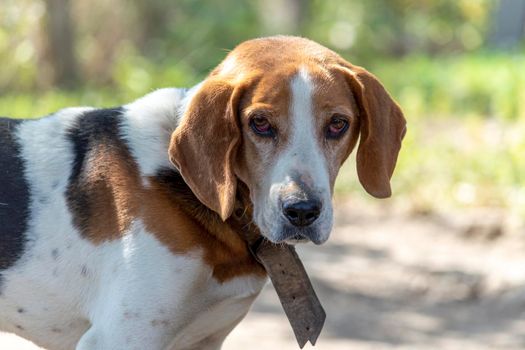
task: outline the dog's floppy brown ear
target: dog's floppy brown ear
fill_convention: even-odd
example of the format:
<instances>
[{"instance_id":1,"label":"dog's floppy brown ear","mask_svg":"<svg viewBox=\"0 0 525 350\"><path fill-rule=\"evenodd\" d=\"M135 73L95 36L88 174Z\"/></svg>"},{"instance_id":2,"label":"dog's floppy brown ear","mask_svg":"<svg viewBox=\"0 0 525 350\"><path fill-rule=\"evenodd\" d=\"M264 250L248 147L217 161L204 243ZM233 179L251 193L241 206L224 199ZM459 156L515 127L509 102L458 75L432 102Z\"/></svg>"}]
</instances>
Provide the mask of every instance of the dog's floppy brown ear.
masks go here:
<instances>
[{"instance_id":1,"label":"dog's floppy brown ear","mask_svg":"<svg viewBox=\"0 0 525 350\"><path fill-rule=\"evenodd\" d=\"M357 169L359 180L368 193L378 198L385 198L391 195L390 179L395 167L402 140L406 132L406 121L399 106L390 96L383 86L374 75L362 68L345 63L346 76L359 108L360 114L360 140L357 155Z\"/></svg>"},{"instance_id":2,"label":"dog's floppy brown ear","mask_svg":"<svg viewBox=\"0 0 525 350\"><path fill-rule=\"evenodd\" d=\"M169 156L171 161L179 170L185 181L199 200L208 207L219 214L223 220L227 219L233 211L237 186L237 181L233 171L233 164L240 139L240 128L238 124L236 112L239 94L236 88L228 82L224 80L209 78L199 89L186 110L181 122L172 135L169 150Z\"/></svg>"}]
</instances>

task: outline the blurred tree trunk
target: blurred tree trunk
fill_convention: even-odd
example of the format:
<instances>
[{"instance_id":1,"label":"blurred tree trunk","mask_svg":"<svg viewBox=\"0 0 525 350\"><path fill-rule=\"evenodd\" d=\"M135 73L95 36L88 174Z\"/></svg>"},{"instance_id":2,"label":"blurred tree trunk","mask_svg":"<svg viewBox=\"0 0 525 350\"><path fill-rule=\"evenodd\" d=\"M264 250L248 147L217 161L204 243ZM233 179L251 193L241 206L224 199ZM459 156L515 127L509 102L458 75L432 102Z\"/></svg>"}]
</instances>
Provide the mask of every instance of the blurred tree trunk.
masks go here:
<instances>
[{"instance_id":1,"label":"blurred tree trunk","mask_svg":"<svg viewBox=\"0 0 525 350\"><path fill-rule=\"evenodd\" d=\"M71 20L71 11L70 0L45 0L46 10L46 16L45 21L48 45L48 51L49 63L53 70L53 83L58 86L65 88L70 88L76 86L78 82L78 66L75 53L74 44L74 27Z\"/></svg>"},{"instance_id":2,"label":"blurred tree trunk","mask_svg":"<svg viewBox=\"0 0 525 350\"><path fill-rule=\"evenodd\" d=\"M492 46L503 48L510 48L516 46L521 40L524 34L525 26L525 0L500 0L499 5L495 13L493 28L492 34L490 40Z\"/></svg>"},{"instance_id":3,"label":"blurred tree trunk","mask_svg":"<svg viewBox=\"0 0 525 350\"><path fill-rule=\"evenodd\" d=\"M177 6L177 2L172 2L167 7L166 0L151 0L147 1L139 0L135 0L133 3L136 8L140 20L136 24L139 28L137 44L141 52L145 55L152 55L151 50L155 54L156 45L160 44L161 39L169 30L169 26L173 26L174 17L172 13Z\"/></svg>"},{"instance_id":4,"label":"blurred tree trunk","mask_svg":"<svg viewBox=\"0 0 525 350\"><path fill-rule=\"evenodd\" d=\"M266 30L270 34L300 34L304 28L307 17L308 18L310 6L310 0L259 0L259 16Z\"/></svg>"}]
</instances>

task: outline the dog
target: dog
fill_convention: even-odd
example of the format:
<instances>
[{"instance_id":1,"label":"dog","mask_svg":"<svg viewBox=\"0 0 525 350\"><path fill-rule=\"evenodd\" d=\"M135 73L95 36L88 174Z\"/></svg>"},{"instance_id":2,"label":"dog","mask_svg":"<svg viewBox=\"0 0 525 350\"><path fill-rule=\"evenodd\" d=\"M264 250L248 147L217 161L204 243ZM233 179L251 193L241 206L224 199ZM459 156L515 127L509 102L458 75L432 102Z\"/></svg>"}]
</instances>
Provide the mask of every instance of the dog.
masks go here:
<instances>
[{"instance_id":1,"label":"dog","mask_svg":"<svg viewBox=\"0 0 525 350\"><path fill-rule=\"evenodd\" d=\"M205 80L191 89L162 88L122 107L108 109L68 108L38 120L0 119L0 330L20 335L47 349L107 350L130 349L219 349L226 336L241 320L267 280L266 273L250 253L245 241L229 222L239 202L267 240L285 245L308 241L321 245L327 240L332 227L332 194L337 171L359 141L356 160L358 177L366 192L380 199L391 195L390 181L407 124L401 110L374 75L360 67L352 65L332 51L308 39L282 36L249 40L237 46Z\"/></svg>"}]
</instances>

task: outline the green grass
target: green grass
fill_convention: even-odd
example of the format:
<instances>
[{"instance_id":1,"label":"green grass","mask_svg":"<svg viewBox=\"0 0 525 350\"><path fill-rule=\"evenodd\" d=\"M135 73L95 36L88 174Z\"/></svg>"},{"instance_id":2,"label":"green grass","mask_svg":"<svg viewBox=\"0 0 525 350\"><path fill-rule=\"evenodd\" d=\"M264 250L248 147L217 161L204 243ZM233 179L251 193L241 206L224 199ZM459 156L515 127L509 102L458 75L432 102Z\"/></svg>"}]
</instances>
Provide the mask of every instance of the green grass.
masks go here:
<instances>
[{"instance_id":1,"label":"green grass","mask_svg":"<svg viewBox=\"0 0 525 350\"><path fill-rule=\"evenodd\" d=\"M419 211L458 207L484 206L504 208L524 217L525 210L525 56L521 54L508 55L485 53L435 58L415 56L396 61L389 60L366 67L376 74L404 109L409 127L392 181L394 201ZM64 107L80 105L91 105L105 107L123 104L158 87L191 85L203 74L185 75L186 68L179 66L159 67L142 60L131 60L115 71L116 87L88 87L75 92L47 91L39 94L21 93L0 96L0 114L23 118L48 114ZM366 197L357 180L353 157L342 169L336 187L337 194Z\"/></svg>"},{"instance_id":2,"label":"green grass","mask_svg":"<svg viewBox=\"0 0 525 350\"><path fill-rule=\"evenodd\" d=\"M508 55L485 53L435 59L425 57L410 57L397 62L390 62L374 67L374 71L385 83L404 109L409 125L409 131L405 140L393 181L395 195L416 209L421 211L454 207L468 207L477 206L505 208L521 217L525 215L525 92L525 54Z\"/></svg>"},{"instance_id":3,"label":"green grass","mask_svg":"<svg viewBox=\"0 0 525 350\"><path fill-rule=\"evenodd\" d=\"M120 104L126 100L119 94L113 94L109 91L104 91L95 89L92 91L81 91L69 92L54 90L44 92L40 94L25 94L23 93L0 96L0 115L21 118L34 118L46 115L65 107L91 105L96 106L107 107Z\"/></svg>"},{"instance_id":4,"label":"green grass","mask_svg":"<svg viewBox=\"0 0 525 350\"><path fill-rule=\"evenodd\" d=\"M423 213L435 210L449 210L453 208L489 207L500 208L519 217L525 217L525 164L523 156L525 152L525 123L512 122L470 117L463 119L419 119L411 122L398 161L392 181L393 197L390 203L399 204L415 212ZM343 167L336 185L336 192L343 196L354 196L370 199L358 183L355 168L355 160L352 156Z\"/></svg>"},{"instance_id":5,"label":"green grass","mask_svg":"<svg viewBox=\"0 0 525 350\"><path fill-rule=\"evenodd\" d=\"M525 52L509 54L482 52L475 54L467 54L458 56L440 57L411 56L397 61L387 61L374 64L371 70L381 79L403 107L410 119L425 118L429 116L443 116L461 118L473 116L482 118L493 117L500 119L512 120L525 119L525 60Z\"/></svg>"}]
</instances>

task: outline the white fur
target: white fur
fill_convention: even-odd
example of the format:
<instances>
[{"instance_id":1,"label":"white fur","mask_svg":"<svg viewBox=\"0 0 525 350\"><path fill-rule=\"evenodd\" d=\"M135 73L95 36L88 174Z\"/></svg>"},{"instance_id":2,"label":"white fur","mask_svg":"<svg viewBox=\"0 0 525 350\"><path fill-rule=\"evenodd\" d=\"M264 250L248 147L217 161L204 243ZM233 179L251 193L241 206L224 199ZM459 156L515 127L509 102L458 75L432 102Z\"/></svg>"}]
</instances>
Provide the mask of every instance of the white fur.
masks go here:
<instances>
[{"instance_id":1,"label":"white fur","mask_svg":"<svg viewBox=\"0 0 525 350\"><path fill-rule=\"evenodd\" d=\"M132 154L137 161L142 175L147 176L153 176L159 167L171 167L168 156L168 148L171 135L179 122L179 107L184 96L182 89L166 88L157 90L125 106L126 116L122 126L122 136L127 142L131 149Z\"/></svg>"},{"instance_id":2,"label":"white fur","mask_svg":"<svg viewBox=\"0 0 525 350\"><path fill-rule=\"evenodd\" d=\"M264 278L240 277L222 284L213 279L210 267L205 264L199 251L176 256L163 245L137 219L122 239L95 245L82 237L73 225L65 196L74 156L66 131L85 109L67 109L47 118L23 123L18 131L31 195L29 228L27 234L29 241L23 256L14 266L3 272L3 288L0 297L0 330L16 333L50 349L108 350L131 349L164 349L169 345L172 349L219 348L225 336L242 318L265 282ZM151 175L161 167L170 166L167 155L168 137L177 125L181 106L186 102L183 90L167 89L157 91L126 106L123 136L128 142L144 177Z\"/></svg>"},{"instance_id":3,"label":"white fur","mask_svg":"<svg viewBox=\"0 0 525 350\"><path fill-rule=\"evenodd\" d=\"M238 60L234 56L230 54L230 55L221 65L221 73L225 75L228 75L232 73L237 69L239 64Z\"/></svg>"}]
</instances>

